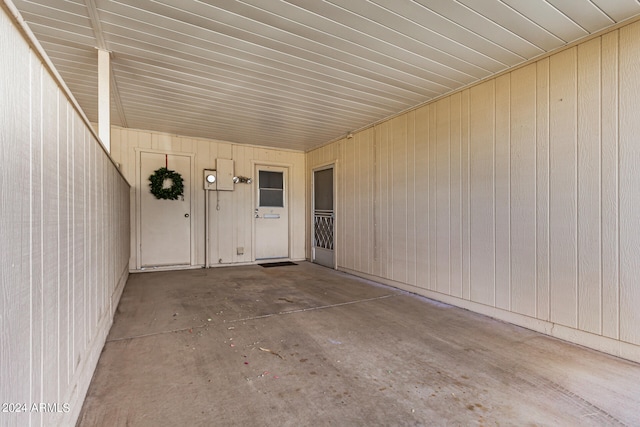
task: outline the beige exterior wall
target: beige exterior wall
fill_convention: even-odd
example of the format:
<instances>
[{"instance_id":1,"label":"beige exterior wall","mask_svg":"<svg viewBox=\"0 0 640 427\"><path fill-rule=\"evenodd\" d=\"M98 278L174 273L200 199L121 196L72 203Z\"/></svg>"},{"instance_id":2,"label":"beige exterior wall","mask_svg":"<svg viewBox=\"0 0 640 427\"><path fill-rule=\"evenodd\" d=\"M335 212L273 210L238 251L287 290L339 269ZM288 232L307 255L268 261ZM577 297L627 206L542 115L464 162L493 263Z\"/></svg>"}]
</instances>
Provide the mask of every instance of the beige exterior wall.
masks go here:
<instances>
[{"instance_id":1,"label":"beige exterior wall","mask_svg":"<svg viewBox=\"0 0 640 427\"><path fill-rule=\"evenodd\" d=\"M128 274L129 244L129 187L99 143L87 123L12 20L4 8L0 8L0 94L0 157L3 163L0 173L0 399L3 404L26 404L26 413L7 407L0 416L0 424L9 426L46 425L73 426L78 416ZM46 411L32 411L31 404L49 404Z\"/></svg>"},{"instance_id":2,"label":"beige exterior wall","mask_svg":"<svg viewBox=\"0 0 640 427\"><path fill-rule=\"evenodd\" d=\"M138 243L136 223L136 216L139 208L137 195L139 191L148 191L148 179L138 180L136 165L139 160L139 152L146 150L170 154L182 154L194 157L194 170L191 178L185 181L185 185L192 185L193 203L192 217L194 229L192 246L194 253L192 266L205 266L205 191L203 187L203 169L216 169L216 158L234 160L234 174L254 178L254 184L236 184L233 191L218 191L220 210L216 210L216 191L210 191L209 210L210 227L209 234L210 262L211 266L253 262L254 237L253 232L255 196L254 164L263 164L289 167L290 233L290 258L297 260L305 259L304 229L305 225L305 155L301 152L271 149L234 144L222 141L190 138L154 132L113 127L111 146L113 159L121 165L121 170L131 185L131 269L135 271L137 263L136 250ZM238 255L236 247L244 247L244 255Z\"/></svg>"},{"instance_id":3,"label":"beige exterior wall","mask_svg":"<svg viewBox=\"0 0 640 427\"><path fill-rule=\"evenodd\" d=\"M459 92L307 154L307 183L314 166L336 160L338 165L337 251L339 268L345 270L633 360L640 361L640 221L640 23L636 22Z\"/></svg>"}]
</instances>

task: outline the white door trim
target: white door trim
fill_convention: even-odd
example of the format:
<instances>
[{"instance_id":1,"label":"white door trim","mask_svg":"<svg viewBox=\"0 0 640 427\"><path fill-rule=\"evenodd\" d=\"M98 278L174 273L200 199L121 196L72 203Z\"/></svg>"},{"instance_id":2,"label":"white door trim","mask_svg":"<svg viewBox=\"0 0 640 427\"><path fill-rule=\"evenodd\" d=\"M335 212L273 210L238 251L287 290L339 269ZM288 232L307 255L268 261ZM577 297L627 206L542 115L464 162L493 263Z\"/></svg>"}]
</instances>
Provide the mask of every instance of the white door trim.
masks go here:
<instances>
[{"instance_id":1,"label":"white door trim","mask_svg":"<svg viewBox=\"0 0 640 427\"><path fill-rule=\"evenodd\" d=\"M292 211L291 188L293 185L292 180L294 175L293 171L295 166L291 163L286 163L257 160L251 160L252 173L255 173L259 166L286 168L287 181L285 184L285 195L288 223L288 259L291 259L291 255L293 246L292 225ZM252 247L251 251L252 261L256 263L256 223L255 218L252 222ZM258 176L254 176L253 181L254 185L252 189L252 217L257 207L257 195Z\"/></svg>"},{"instance_id":2,"label":"white door trim","mask_svg":"<svg viewBox=\"0 0 640 427\"><path fill-rule=\"evenodd\" d=\"M196 189L195 182L195 153L189 153L170 150L160 150L148 148L143 148L135 147L135 172L136 176L135 195L135 208L136 240L135 244L136 262L136 270L141 270L141 199L142 191L148 190L148 177L141 177L141 169L142 153L162 154L182 156L190 158L190 174L189 181L191 198L190 201L190 213L191 217L190 226L191 243L190 252L190 262L191 266L196 265L196 222L199 219L195 208Z\"/></svg>"}]
</instances>

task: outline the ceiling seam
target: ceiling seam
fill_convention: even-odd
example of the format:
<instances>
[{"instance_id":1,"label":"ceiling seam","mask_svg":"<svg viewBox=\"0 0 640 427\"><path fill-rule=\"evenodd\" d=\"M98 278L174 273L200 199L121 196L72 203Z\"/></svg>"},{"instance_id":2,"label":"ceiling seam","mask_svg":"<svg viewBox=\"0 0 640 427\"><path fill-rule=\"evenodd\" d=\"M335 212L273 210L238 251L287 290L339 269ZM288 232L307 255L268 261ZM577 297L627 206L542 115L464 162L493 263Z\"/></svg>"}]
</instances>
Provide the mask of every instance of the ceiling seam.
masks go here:
<instances>
[{"instance_id":1,"label":"ceiling seam","mask_svg":"<svg viewBox=\"0 0 640 427\"><path fill-rule=\"evenodd\" d=\"M611 16L596 3L592 0L588 0L591 4L605 16L614 23L618 21Z\"/></svg>"},{"instance_id":2,"label":"ceiling seam","mask_svg":"<svg viewBox=\"0 0 640 427\"><path fill-rule=\"evenodd\" d=\"M541 30L554 37L561 41L563 44L567 44L567 40L555 34L541 25L534 21L530 18L516 9L512 6L504 2L504 0L499 1L506 7L510 9L515 13ZM591 33L585 29L581 26L574 20L570 18L556 8L545 0L544 1L551 7L557 10L561 14L571 21L575 23L578 27L584 30L589 34Z\"/></svg>"},{"instance_id":3,"label":"ceiling seam","mask_svg":"<svg viewBox=\"0 0 640 427\"><path fill-rule=\"evenodd\" d=\"M420 3L414 3L419 7L421 7L428 10L435 15L457 27L466 31L474 36L486 41L486 42L514 55L522 59L523 61L528 59L526 57L507 47L497 43L489 38L482 35L475 31L460 24L456 22L436 11Z\"/></svg>"},{"instance_id":4,"label":"ceiling seam","mask_svg":"<svg viewBox=\"0 0 640 427\"><path fill-rule=\"evenodd\" d=\"M516 33L493 19L463 3L462 4L459 0L455 0L460 6L467 9L473 13L487 20L501 28L510 34L514 37L519 39L528 44L540 50L544 53L548 50L530 40ZM548 33L562 42L566 42L564 40L552 34L545 30ZM502 0L498 0L503 4ZM534 23L534 25L539 26Z\"/></svg>"},{"instance_id":5,"label":"ceiling seam","mask_svg":"<svg viewBox=\"0 0 640 427\"><path fill-rule=\"evenodd\" d=\"M573 22L578 27L584 31L588 34L592 34L592 32L570 17L552 3L547 0L542 0L546 3L552 8L556 10L558 13L562 15L569 20Z\"/></svg>"}]
</instances>

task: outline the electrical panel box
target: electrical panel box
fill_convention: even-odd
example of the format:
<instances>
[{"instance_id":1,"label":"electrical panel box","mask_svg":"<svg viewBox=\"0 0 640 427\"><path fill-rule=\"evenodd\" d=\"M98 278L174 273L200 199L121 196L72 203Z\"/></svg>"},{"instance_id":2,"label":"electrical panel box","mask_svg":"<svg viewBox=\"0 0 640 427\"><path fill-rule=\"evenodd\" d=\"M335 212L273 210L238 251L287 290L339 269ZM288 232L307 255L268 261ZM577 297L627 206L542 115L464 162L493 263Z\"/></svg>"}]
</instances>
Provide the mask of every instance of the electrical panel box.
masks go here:
<instances>
[{"instance_id":1,"label":"electrical panel box","mask_svg":"<svg viewBox=\"0 0 640 427\"><path fill-rule=\"evenodd\" d=\"M222 159L218 158L220 159L216 159L217 178L216 185L216 190L230 191L234 190L234 184L233 180L234 174L234 164L233 160L229 159Z\"/></svg>"},{"instance_id":2,"label":"electrical panel box","mask_svg":"<svg viewBox=\"0 0 640 427\"><path fill-rule=\"evenodd\" d=\"M204 190L210 190L215 191L216 189L217 178L217 174L215 170L207 169L205 169L203 179L204 177Z\"/></svg>"}]
</instances>

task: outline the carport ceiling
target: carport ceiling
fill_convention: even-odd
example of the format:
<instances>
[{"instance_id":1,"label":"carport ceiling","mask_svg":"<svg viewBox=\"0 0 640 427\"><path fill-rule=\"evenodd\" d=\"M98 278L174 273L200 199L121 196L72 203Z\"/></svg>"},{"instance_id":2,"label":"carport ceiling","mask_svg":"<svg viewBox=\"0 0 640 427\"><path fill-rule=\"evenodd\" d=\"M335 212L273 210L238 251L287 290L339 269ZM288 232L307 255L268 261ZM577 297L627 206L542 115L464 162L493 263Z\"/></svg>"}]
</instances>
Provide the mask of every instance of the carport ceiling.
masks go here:
<instances>
[{"instance_id":1,"label":"carport ceiling","mask_svg":"<svg viewBox=\"0 0 640 427\"><path fill-rule=\"evenodd\" d=\"M528 60L640 13L640 4L635 0L241 0L196 1L192 0L133 1L88 0L13 0L90 120L97 121L97 46L112 53L112 122L120 126L282 148L306 150Z\"/></svg>"}]
</instances>

